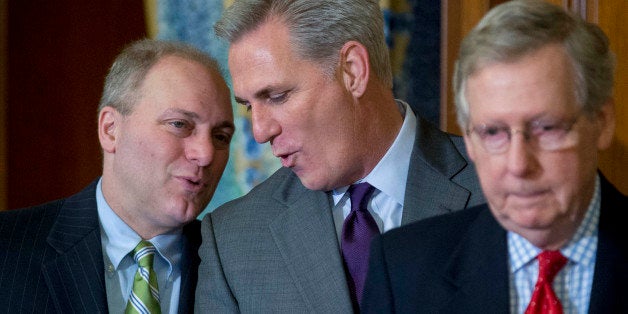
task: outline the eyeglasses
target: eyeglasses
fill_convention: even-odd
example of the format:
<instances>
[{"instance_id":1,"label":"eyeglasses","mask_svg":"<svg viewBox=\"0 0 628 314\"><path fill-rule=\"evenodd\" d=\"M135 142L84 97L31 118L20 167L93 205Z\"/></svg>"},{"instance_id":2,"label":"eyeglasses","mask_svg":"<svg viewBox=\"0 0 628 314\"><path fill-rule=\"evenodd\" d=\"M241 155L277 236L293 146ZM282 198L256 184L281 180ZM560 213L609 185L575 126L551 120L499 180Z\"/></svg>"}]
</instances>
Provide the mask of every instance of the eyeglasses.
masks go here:
<instances>
[{"instance_id":1,"label":"eyeglasses","mask_svg":"<svg viewBox=\"0 0 628 314\"><path fill-rule=\"evenodd\" d=\"M519 130L513 129L509 126L505 125L493 125L483 124L478 126L474 126L467 130L467 135L475 134L477 138L486 151L490 153L497 154L504 153L510 146L512 136L517 133L521 133L526 141L532 144L535 148L546 151L553 151L567 148L577 144L578 138L576 132L571 132L574 125L582 115L582 112L569 120L537 120L529 122L524 130Z\"/></svg>"}]
</instances>

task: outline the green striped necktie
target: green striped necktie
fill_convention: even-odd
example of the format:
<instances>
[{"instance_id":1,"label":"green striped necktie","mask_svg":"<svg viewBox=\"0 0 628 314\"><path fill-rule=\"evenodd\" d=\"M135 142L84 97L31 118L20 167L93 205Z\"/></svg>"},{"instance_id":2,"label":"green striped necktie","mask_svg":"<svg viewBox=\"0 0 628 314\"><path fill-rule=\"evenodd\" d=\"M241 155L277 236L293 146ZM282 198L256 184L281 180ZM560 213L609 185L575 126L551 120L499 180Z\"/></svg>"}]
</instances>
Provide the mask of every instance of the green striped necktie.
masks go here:
<instances>
[{"instance_id":1,"label":"green striped necktie","mask_svg":"<svg viewBox=\"0 0 628 314\"><path fill-rule=\"evenodd\" d=\"M132 291L129 297L126 308L125 313L154 314L161 314L157 277L152 267L156 249L151 242L143 240L134 248L134 261L138 264L138 269L135 275L133 283Z\"/></svg>"}]
</instances>

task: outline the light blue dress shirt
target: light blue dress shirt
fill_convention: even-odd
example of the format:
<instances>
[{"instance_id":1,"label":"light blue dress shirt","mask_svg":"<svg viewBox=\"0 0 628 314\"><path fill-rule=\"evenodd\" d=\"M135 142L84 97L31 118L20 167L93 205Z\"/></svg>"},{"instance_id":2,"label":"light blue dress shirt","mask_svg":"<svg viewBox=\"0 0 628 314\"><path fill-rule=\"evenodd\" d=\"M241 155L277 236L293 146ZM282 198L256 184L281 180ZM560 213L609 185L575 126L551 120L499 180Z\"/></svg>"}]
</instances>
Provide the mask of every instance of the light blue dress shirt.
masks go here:
<instances>
[{"instance_id":1,"label":"light blue dress shirt","mask_svg":"<svg viewBox=\"0 0 628 314\"><path fill-rule=\"evenodd\" d=\"M377 189L374 193L368 205L368 209L376 222L381 233L400 226L401 222L410 159L415 140L417 123L415 114L406 102L397 100L400 113L404 119L399 133L393 143L384 156L367 176L355 183L368 182ZM350 186L345 186L332 191L332 196L334 201L333 214L338 240L340 242L344 220L351 211L350 199L346 192Z\"/></svg>"},{"instance_id":2,"label":"light blue dress shirt","mask_svg":"<svg viewBox=\"0 0 628 314\"><path fill-rule=\"evenodd\" d=\"M561 302L564 313L577 313L584 314L588 312L595 265L598 237L598 227L600 211L600 178L596 177L594 194L581 224L571 240L559 250L569 260L564 267L556 276L552 285L554 291ZM536 257L542 250L534 246L523 237L513 232L508 232L508 241L510 276L510 313L524 313L531 299L533 290L538 276L538 261Z\"/></svg>"},{"instance_id":3,"label":"light blue dress shirt","mask_svg":"<svg viewBox=\"0 0 628 314\"><path fill-rule=\"evenodd\" d=\"M127 301L132 289L133 280L138 267L134 261L132 251L142 238L124 222L109 206L102 193L102 178L98 183L96 190L96 198L101 231L101 239L105 270L105 280L108 306L110 313L124 313ZM160 235L148 240L156 247L157 251L154 260L154 269L157 275L162 313L178 313L181 278L181 265L183 238L180 230L176 233Z\"/></svg>"}]
</instances>

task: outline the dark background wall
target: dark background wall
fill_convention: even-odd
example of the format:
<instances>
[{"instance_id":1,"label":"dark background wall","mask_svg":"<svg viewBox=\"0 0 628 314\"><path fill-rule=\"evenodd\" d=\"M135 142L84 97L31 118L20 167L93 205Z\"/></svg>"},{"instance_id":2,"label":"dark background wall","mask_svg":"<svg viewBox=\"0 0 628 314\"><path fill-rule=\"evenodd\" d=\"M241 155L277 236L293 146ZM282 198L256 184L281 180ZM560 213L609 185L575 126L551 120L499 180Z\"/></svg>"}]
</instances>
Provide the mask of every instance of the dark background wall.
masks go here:
<instances>
[{"instance_id":1,"label":"dark background wall","mask_svg":"<svg viewBox=\"0 0 628 314\"><path fill-rule=\"evenodd\" d=\"M96 132L96 109L107 68L125 44L146 36L144 5L155 1L95 0L0 0L0 210L33 205L75 193L101 173L101 155ZM487 10L505 0L441 0L443 11L439 18L436 14L437 0L415 1L406 1L413 11L431 15L430 23L435 30L440 23L441 29L440 49L435 48L427 56L416 51L408 52L421 62L433 65L435 52L440 52L440 88L433 86L436 67L421 66L419 77L431 77L427 93L421 94L414 84L429 84L420 80L416 82L404 80L415 94L402 94L413 103L419 104L418 99L428 105L435 102L434 92L440 92L440 127L451 132L458 133L449 83L455 57L460 40L477 22ZM600 25L609 36L618 58L616 93L618 128L613 146L601 156L601 168L605 175L624 192L628 192L628 124L622 122L628 118L628 61L628 28L625 23L628 1L620 0L600 0L549 0L554 3L568 7ZM402 13L398 19L393 18L391 27L408 28L408 21ZM435 45L435 36L423 43ZM432 7L416 6L430 2Z\"/></svg>"},{"instance_id":2,"label":"dark background wall","mask_svg":"<svg viewBox=\"0 0 628 314\"><path fill-rule=\"evenodd\" d=\"M68 0L46 1L0 0L6 2L0 8L6 20L7 37L2 39L7 49L0 55L4 60L4 94L0 92L0 118L4 118L0 135L0 146L4 144L4 154L1 150L0 179L4 179L6 191L0 191L0 207L13 208L31 205L67 196L78 191L101 173L101 154L96 131L97 107L107 69L119 51L129 42L146 36L143 2L118 0Z\"/></svg>"}]
</instances>

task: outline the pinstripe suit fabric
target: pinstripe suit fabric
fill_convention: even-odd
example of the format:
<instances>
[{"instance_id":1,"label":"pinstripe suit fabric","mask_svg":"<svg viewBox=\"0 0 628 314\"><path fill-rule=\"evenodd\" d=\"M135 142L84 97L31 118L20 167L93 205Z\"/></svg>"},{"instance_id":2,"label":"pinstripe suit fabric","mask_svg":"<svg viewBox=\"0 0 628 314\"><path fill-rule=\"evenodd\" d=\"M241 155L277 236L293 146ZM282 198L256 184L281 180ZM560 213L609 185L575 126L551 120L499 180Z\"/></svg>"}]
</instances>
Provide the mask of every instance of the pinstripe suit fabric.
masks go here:
<instances>
[{"instance_id":1,"label":"pinstripe suit fabric","mask_svg":"<svg viewBox=\"0 0 628 314\"><path fill-rule=\"evenodd\" d=\"M96 180L82 191L70 197L45 204L23 209L0 212L0 312L15 313L108 313L104 277L104 267L95 197ZM199 259L196 251L200 243L199 223L195 222L183 228L186 239L184 259L182 267L182 286L180 305L180 312L185 313L190 312L193 305Z\"/></svg>"}]
</instances>

